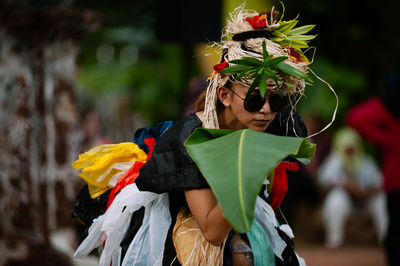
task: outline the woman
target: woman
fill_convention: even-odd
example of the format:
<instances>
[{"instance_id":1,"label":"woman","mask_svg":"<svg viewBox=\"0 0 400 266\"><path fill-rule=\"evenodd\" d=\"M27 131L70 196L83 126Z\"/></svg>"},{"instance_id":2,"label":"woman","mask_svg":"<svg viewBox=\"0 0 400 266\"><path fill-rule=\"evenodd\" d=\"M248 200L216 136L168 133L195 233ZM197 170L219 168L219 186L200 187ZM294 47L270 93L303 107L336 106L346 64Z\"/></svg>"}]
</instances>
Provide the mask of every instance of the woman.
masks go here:
<instances>
[{"instance_id":1,"label":"woman","mask_svg":"<svg viewBox=\"0 0 400 266\"><path fill-rule=\"evenodd\" d=\"M89 235L76 252L75 257L82 257L107 238L99 264L108 265L111 259L114 265L145 265L150 264L177 265L217 265L222 263L222 250L225 245L224 263L236 265L253 265L253 261L259 259L245 234L235 233L229 221L224 217L222 209L209 185L186 150L184 142L198 127L233 130L248 129L264 132L270 127L271 132L286 135L306 136L306 129L294 109L295 104L304 91L309 61L300 51L313 36L305 35L313 26L294 28L296 20L282 21L274 11L260 14L246 10L241 6L235 10L227 24L223 37L233 35L232 39L216 44L221 50L221 62L214 67L214 73L210 76L208 88L197 101L197 112L179 121L163 133L149 153L146 163L140 168L139 177L119 193L106 213L95 221L89 230ZM305 262L294 253L292 243L289 238L291 234L290 228L285 230L276 226L269 243L272 254L267 261L273 265L300 265ZM268 180L265 181L261 194L272 221L276 220L272 209L266 202L273 203L277 209L280 200L272 200L267 190Z\"/></svg>"},{"instance_id":2,"label":"woman","mask_svg":"<svg viewBox=\"0 0 400 266\"><path fill-rule=\"evenodd\" d=\"M177 216L182 207L189 209L206 240L216 246L220 246L232 229L229 222L225 219L213 193L184 147L183 143L196 127L204 126L204 111L199 111L178 122L162 135L158 142L150 160L141 168L139 177L135 182L139 190L160 193L169 192L170 208L172 220L171 224L175 225L175 221L173 217ZM259 131L265 131L278 112L271 110L267 95L265 101L259 110L251 112L245 110L243 101L249 88L242 84L229 82L226 86L222 86L217 89L218 102L217 109L218 125L223 129L242 129L249 128ZM165 264L176 257L174 246L171 242L164 257ZM235 236L237 243L245 242ZM241 251L233 256L245 255ZM173 241L170 236L166 240ZM200 105L197 109L203 109ZM198 100L201 102L202 97Z\"/></svg>"}]
</instances>

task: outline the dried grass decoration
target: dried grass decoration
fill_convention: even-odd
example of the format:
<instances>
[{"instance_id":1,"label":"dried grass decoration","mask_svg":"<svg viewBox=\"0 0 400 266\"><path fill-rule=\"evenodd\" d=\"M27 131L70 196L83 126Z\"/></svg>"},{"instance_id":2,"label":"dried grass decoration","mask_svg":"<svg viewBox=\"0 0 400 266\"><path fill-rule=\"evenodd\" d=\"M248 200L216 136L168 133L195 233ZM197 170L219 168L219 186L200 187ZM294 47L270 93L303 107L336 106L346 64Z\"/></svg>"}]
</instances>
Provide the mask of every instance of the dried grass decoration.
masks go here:
<instances>
[{"instance_id":1,"label":"dried grass decoration","mask_svg":"<svg viewBox=\"0 0 400 266\"><path fill-rule=\"evenodd\" d=\"M222 247L216 246L208 242L205 238L193 216L189 211L181 210L178 215L176 223L173 230L173 241L179 262L184 266L187 265L202 265L206 266L210 265L214 265L218 266L223 264L223 252L226 239L225 240Z\"/></svg>"}]
</instances>

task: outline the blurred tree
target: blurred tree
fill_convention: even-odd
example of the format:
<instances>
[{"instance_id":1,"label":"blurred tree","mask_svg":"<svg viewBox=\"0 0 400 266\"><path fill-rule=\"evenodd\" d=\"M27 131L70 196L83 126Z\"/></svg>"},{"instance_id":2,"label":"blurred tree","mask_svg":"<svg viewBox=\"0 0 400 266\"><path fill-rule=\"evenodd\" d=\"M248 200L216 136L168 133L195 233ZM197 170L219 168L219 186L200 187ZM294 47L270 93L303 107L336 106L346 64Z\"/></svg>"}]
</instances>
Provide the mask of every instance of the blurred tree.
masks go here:
<instances>
[{"instance_id":1,"label":"blurred tree","mask_svg":"<svg viewBox=\"0 0 400 266\"><path fill-rule=\"evenodd\" d=\"M0 181L0 265L69 265L70 261L63 255L57 254L51 242L51 236L61 228L67 227L71 228L70 211L78 180L68 178L75 175L70 164L79 152L81 137L80 122L76 107L76 97L74 89L76 70L77 41L86 33L99 26L103 16L89 11L81 12L65 7L66 1L53 1L51 7L45 0L43 6L34 1L18 1L15 5L0 3L0 125Z\"/></svg>"}]
</instances>

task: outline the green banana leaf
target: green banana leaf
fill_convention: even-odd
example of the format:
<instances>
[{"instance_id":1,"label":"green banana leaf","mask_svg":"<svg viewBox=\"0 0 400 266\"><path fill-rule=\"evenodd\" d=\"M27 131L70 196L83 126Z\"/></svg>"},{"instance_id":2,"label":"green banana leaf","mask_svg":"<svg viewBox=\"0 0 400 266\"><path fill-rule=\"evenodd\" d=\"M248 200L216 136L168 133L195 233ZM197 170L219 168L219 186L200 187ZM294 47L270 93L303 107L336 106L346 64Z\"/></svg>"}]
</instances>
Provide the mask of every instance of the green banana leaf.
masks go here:
<instances>
[{"instance_id":1,"label":"green banana leaf","mask_svg":"<svg viewBox=\"0 0 400 266\"><path fill-rule=\"evenodd\" d=\"M242 233L249 231L253 221L256 198L260 191L264 180L279 163L288 156L295 158L303 163L307 164L314 153L315 149L315 144L311 144L307 139L301 138L279 136L247 129L235 131L231 130L210 129L198 128L194 132L185 142L185 147L209 184L222 208L224 215L236 231Z\"/></svg>"}]
</instances>

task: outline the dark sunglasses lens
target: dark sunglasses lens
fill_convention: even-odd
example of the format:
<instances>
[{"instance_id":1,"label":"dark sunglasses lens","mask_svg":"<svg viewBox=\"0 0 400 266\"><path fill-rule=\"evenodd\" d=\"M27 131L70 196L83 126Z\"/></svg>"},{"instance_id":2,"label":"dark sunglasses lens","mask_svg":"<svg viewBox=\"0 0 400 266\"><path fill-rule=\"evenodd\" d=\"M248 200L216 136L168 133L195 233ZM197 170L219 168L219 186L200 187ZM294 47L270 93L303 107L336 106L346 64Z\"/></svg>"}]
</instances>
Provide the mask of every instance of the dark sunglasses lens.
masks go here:
<instances>
[{"instance_id":1,"label":"dark sunglasses lens","mask_svg":"<svg viewBox=\"0 0 400 266\"><path fill-rule=\"evenodd\" d=\"M244 108L249 112L255 112L261 109L265 102L261 97L259 94L252 94L245 98L244 103Z\"/></svg>"},{"instance_id":2,"label":"dark sunglasses lens","mask_svg":"<svg viewBox=\"0 0 400 266\"><path fill-rule=\"evenodd\" d=\"M282 111L288 105L289 101L289 100L287 96L282 96L278 94L273 94L269 96L269 103L271 111L276 112Z\"/></svg>"}]
</instances>

